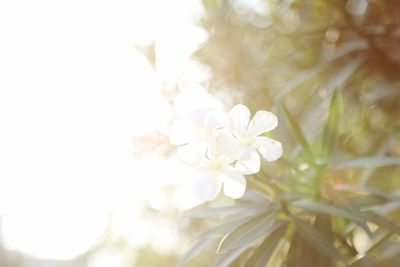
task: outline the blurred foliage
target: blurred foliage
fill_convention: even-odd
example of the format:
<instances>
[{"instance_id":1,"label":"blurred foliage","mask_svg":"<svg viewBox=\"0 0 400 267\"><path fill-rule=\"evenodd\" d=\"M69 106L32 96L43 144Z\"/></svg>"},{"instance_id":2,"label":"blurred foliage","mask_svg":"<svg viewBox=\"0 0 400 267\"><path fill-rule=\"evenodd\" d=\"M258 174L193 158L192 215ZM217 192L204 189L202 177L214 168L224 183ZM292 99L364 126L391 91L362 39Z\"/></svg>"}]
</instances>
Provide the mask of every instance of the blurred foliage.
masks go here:
<instances>
[{"instance_id":1,"label":"blurred foliage","mask_svg":"<svg viewBox=\"0 0 400 267\"><path fill-rule=\"evenodd\" d=\"M209 37L193 56L197 60L211 67L213 75L205 85L217 96L227 94L234 97L233 103L243 102L253 110L273 110L281 120L274 137L284 144L284 157L275 163L263 163L262 172L248 179L250 186L247 197L233 204L217 205L213 202L186 214L197 221L201 219L216 224L199 237L199 242L182 260L183 265L207 256L207 266L308 267L323 267L350 266L355 267L400 266L400 141L399 137L400 115L400 3L395 0L268 0L261 1L221 0L203 0L206 13L201 22L202 27L208 31ZM215 251L210 260L210 253L205 254L204 249Z\"/></svg>"}]
</instances>

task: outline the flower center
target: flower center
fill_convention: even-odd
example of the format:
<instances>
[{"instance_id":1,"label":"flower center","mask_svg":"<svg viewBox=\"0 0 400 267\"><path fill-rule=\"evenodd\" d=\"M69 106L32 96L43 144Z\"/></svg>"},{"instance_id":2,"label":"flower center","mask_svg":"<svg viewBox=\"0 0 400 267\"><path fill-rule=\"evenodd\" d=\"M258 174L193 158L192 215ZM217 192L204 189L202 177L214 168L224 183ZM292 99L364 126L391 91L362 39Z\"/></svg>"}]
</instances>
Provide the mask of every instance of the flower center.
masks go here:
<instances>
[{"instance_id":1,"label":"flower center","mask_svg":"<svg viewBox=\"0 0 400 267\"><path fill-rule=\"evenodd\" d=\"M211 162L210 169L215 172L217 172L221 171L224 167L225 163L222 159L218 158L216 159Z\"/></svg>"},{"instance_id":2,"label":"flower center","mask_svg":"<svg viewBox=\"0 0 400 267\"><path fill-rule=\"evenodd\" d=\"M242 145L246 146L250 146L252 144L253 140L254 139L250 136L247 135L243 137L241 141Z\"/></svg>"},{"instance_id":3,"label":"flower center","mask_svg":"<svg viewBox=\"0 0 400 267\"><path fill-rule=\"evenodd\" d=\"M210 131L210 129L206 127L202 127L204 128L200 128L198 132L199 137L202 139L207 139L209 135Z\"/></svg>"}]
</instances>

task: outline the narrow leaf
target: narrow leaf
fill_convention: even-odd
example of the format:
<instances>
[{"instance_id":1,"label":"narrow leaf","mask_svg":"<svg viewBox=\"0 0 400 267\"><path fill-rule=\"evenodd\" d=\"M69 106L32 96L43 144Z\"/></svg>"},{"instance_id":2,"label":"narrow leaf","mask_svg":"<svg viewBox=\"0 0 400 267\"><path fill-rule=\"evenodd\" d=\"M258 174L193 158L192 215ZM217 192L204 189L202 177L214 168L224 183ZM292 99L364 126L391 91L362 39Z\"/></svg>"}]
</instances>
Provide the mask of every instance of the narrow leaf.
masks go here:
<instances>
[{"instance_id":1,"label":"narrow leaf","mask_svg":"<svg viewBox=\"0 0 400 267\"><path fill-rule=\"evenodd\" d=\"M396 242L397 243L391 243L391 245L386 248L381 254L381 258L385 260L387 260L395 257L399 255L400 255L400 243Z\"/></svg>"},{"instance_id":2,"label":"narrow leaf","mask_svg":"<svg viewBox=\"0 0 400 267\"><path fill-rule=\"evenodd\" d=\"M243 244L243 245L235 249L228 252L223 253L219 254L219 256L215 264L214 263L214 267L227 267L231 266L231 262L232 263L245 251L250 248L252 244Z\"/></svg>"},{"instance_id":3,"label":"narrow leaf","mask_svg":"<svg viewBox=\"0 0 400 267\"><path fill-rule=\"evenodd\" d=\"M287 267L296 267L313 266L313 259L315 256L315 252L316 250L306 241L302 238L300 234L296 231L293 236L291 241L289 250L287 255L286 266Z\"/></svg>"},{"instance_id":4,"label":"narrow leaf","mask_svg":"<svg viewBox=\"0 0 400 267\"><path fill-rule=\"evenodd\" d=\"M273 211L269 211L253 218L241 225L230 233L226 235L220 243L218 248L218 252L222 252L234 249L243 245L243 244L247 244L259 239L263 238L267 235L274 230L275 216L276 213Z\"/></svg>"},{"instance_id":5,"label":"narrow leaf","mask_svg":"<svg viewBox=\"0 0 400 267\"><path fill-rule=\"evenodd\" d=\"M378 265L373 262L369 256L366 256L354 262L349 266L351 267L379 267Z\"/></svg>"},{"instance_id":6,"label":"narrow leaf","mask_svg":"<svg viewBox=\"0 0 400 267\"><path fill-rule=\"evenodd\" d=\"M338 48L336 52L332 57L328 57L326 60L315 66L309 69L304 71L299 75L294 78L287 83L280 91L275 94L275 100L279 100L292 91L308 80L315 76L325 68L329 66L331 62L355 50L359 50L365 48L365 42L353 42L344 44ZM335 78L330 84L339 85L341 86L345 84L348 79L358 68L362 64L365 59L364 57L359 57L359 58L352 60L350 64L343 68Z\"/></svg>"},{"instance_id":7,"label":"narrow leaf","mask_svg":"<svg viewBox=\"0 0 400 267\"><path fill-rule=\"evenodd\" d=\"M245 267L265 267L269 261L279 243L283 237L287 229L287 223L283 223L285 224L280 224L272 234L267 237L264 241L258 248L251 257L246 264Z\"/></svg>"},{"instance_id":8,"label":"narrow leaf","mask_svg":"<svg viewBox=\"0 0 400 267\"><path fill-rule=\"evenodd\" d=\"M335 141L337 134L339 126L342 109L343 105L342 104L342 97L339 89L336 89L333 94L331 100L328 116L325 126L323 136L322 146L321 157L326 160L330 157L335 147L336 142Z\"/></svg>"},{"instance_id":9,"label":"narrow leaf","mask_svg":"<svg viewBox=\"0 0 400 267\"><path fill-rule=\"evenodd\" d=\"M329 243L333 244L334 240L332 229L332 219L330 215L322 214L316 215L316 219L314 223L314 227L322 233L324 237L328 240ZM333 259L326 255L319 253L315 259L315 263L314 267L333 267L334 263Z\"/></svg>"},{"instance_id":10,"label":"narrow leaf","mask_svg":"<svg viewBox=\"0 0 400 267\"><path fill-rule=\"evenodd\" d=\"M365 218L356 215L351 213L344 209L337 208L327 203L320 202L302 201L296 201L292 203L294 206L299 207L312 212L324 214L328 214L334 216L346 218L352 220L352 221L365 222Z\"/></svg>"},{"instance_id":11,"label":"narrow leaf","mask_svg":"<svg viewBox=\"0 0 400 267\"><path fill-rule=\"evenodd\" d=\"M315 165L315 161L311 148L308 143L302 130L297 121L292 115L284 104L282 102L282 107L285 114L288 122L297 140L301 146L302 148L307 161L309 163L312 165Z\"/></svg>"},{"instance_id":12,"label":"narrow leaf","mask_svg":"<svg viewBox=\"0 0 400 267\"><path fill-rule=\"evenodd\" d=\"M214 241L215 240L211 238L205 239L205 238L201 240L188 251L181 259L178 264L178 266L182 266L186 263L188 262L203 251L203 250L211 245Z\"/></svg>"},{"instance_id":13,"label":"narrow leaf","mask_svg":"<svg viewBox=\"0 0 400 267\"><path fill-rule=\"evenodd\" d=\"M302 267L306 266L319 267L332 267L334 263L332 258L320 252L311 245L310 242L305 239L296 231L293 236L287 259L287 267ZM317 216L314 225L314 227L320 231L324 236L328 242L333 243L333 235L331 231L331 219L329 215L322 214Z\"/></svg>"},{"instance_id":14,"label":"narrow leaf","mask_svg":"<svg viewBox=\"0 0 400 267\"><path fill-rule=\"evenodd\" d=\"M286 83L285 87L281 88L276 94L275 97L276 101L282 98L286 95L290 93L291 91L299 86L306 81L310 79L317 74L326 67L330 65L326 63L328 62L323 62L309 69L304 71L299 75L294 78L288 82Z\"/></svg>"},{"instance_id":15,"label":"narrow leaf","mask_svg":"<svg viewBox=\"0 0 400 267\"><path fill-rule=\"evenodd\" d=\"M265 205L261 207L261 205L249 205L244 204L242 205L233 205L214 207L208 208L204 208L191 210L185 213L184 216L187 217L194 218L198 218L214 216L228 215L233 213L244 214L242 213L248 214L250 215L255 213L261 209L259 208L265 208Z\"/></svg>"},{"instance_id":16,"label":"narrow leaf","mask_svg":"<svg viewBox=\"0 0 400 267\"><path fill-rule=\"evenodd\" d=\"M326 193L336 202L340 204L349 211L356 220L354 219L350 219L352 220L358 225L367 233L369 237L372 237L372 234L367 224L366 225L367 220L363 214L360 210L360 208L350 201L348 201L337 192L334 190L327 188Z\"/></svg>"},{"instance_id":17,"label":"narrow leaf","mask_svg":"<svg viewBox=\"0 0 400 267\"><path fill-rule=\"evenodd\" d=\"M364 158L359 158L352 160L346 161L341 163L335 164L335 169L356 168L373 168L389 166L394 165L400 165L400 158L388 157L362 157Z\"/></svg>"},{"instance_id":18,"label":"narrow leaf","mask_svg":"<svg viewBox=\"0 0 400 267\"><path fill-rule=\"evenodd\" d=\"M297 230L303 239L304 238L308 242L317 250L326 255L339 260L343 260L342 256L338 251L324 236L321 232L307 223L301 220L291 216L292 221L294 224Z\"/></svg>"},{"instance_id":19,"label":"narrow leaf","mask_svg":"<svg viewBox=\"0 0 400 267\"><path fill-rule=\"evenodd\" d=\"M235 229L239 226L248 221L248 218L240 218L242 219L235 220L231 222L227 223L225 223L209 230L201 235L200 238L208 238L216 236L224 236Z\"/></svg>"},{"instance_id":20,"label":"narrow leaf","mask_svg":"<svg viewBox=\"0 0 400 267\"><path fill-rule=\"evenodd\" d=\"M380 215L379 214L372 211L367 211L363 212L363 215L367 220L376 224L383 228L385 228L391 231L400 235L400 228L393 222Z\"/></svg>"}]
</instances>

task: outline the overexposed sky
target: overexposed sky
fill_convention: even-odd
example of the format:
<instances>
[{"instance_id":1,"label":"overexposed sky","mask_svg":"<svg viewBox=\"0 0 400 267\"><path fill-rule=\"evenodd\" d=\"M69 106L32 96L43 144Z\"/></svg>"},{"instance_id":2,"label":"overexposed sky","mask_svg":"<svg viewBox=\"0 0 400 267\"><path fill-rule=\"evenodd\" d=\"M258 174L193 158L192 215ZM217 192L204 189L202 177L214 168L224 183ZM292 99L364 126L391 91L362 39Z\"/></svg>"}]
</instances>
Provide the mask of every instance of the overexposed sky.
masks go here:
<instances>
[{"instance_id":1,"label":"overexposed sky","mask_svg":"<svg viewBox=\"0 0 400 267\"><path fill-rule=\"evenodd\" d=\"M198 1L177 0L171 1L126 1L122 0L94 1L88 0L56 1L47 0L31 1L14 0L0 2L0 213L4 218L3 232L8 246L39 256L66 259L83 252L100 235L108 221L108 215L111 210L120 209L130 202L129 213L139 208L147 192L151 191L158 178L154 171L149 175L144 163L135 161L132 156L132 136L139 136L156 129L164 131L172 115L172 107L161 97L162 82L172 82L177 80L188 64L188 56L207 35L192 24L192 16L202 12ZM153 40L157 41L158 69L156 73L140 52L135 48L135 44L143 44Z\"/></svg>"}]
</instances>

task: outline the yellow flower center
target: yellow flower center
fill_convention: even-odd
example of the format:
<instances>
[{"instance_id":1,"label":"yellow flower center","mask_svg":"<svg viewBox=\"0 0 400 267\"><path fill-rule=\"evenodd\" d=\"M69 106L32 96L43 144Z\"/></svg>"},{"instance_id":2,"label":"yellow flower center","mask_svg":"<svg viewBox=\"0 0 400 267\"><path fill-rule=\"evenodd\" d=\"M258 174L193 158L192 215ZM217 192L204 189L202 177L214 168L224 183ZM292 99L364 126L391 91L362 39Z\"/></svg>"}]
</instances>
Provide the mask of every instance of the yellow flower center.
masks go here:
<instances>
[{"instance_id":1,"label":"yellow flower center","mask_svg":"<svg viewBox=\"0 0 400 267\"><path fill-rule=\"evenodd\" d=\"M224 162L222 159L218 158L216 159L211 162L210 169L215 172L217 172L224 168L225 163Z\"/></svg>"},{"instance_id":2,"label":"yellow flower center","mask_svg":"<svg viewBox=\"0 0 400 267\"><path fill-rule=\"evenodd\" d=\"M200 138L203 139L207 139L208 135L209 136L210 131L211 130L205 127L203 128L201 128L198 133Z\"/></svg>"},{"instance_id":3,"label":"yellow flower center","mask_svg":"<svg viewBox=\"0 0 400 267\"><path fill-rule=\"evenodd\" d=\"M253 140L254 139L250 136L244 136L241 141L241 143L245 146L250 146L252 144Z\"/></svg>"}]
</instances>

